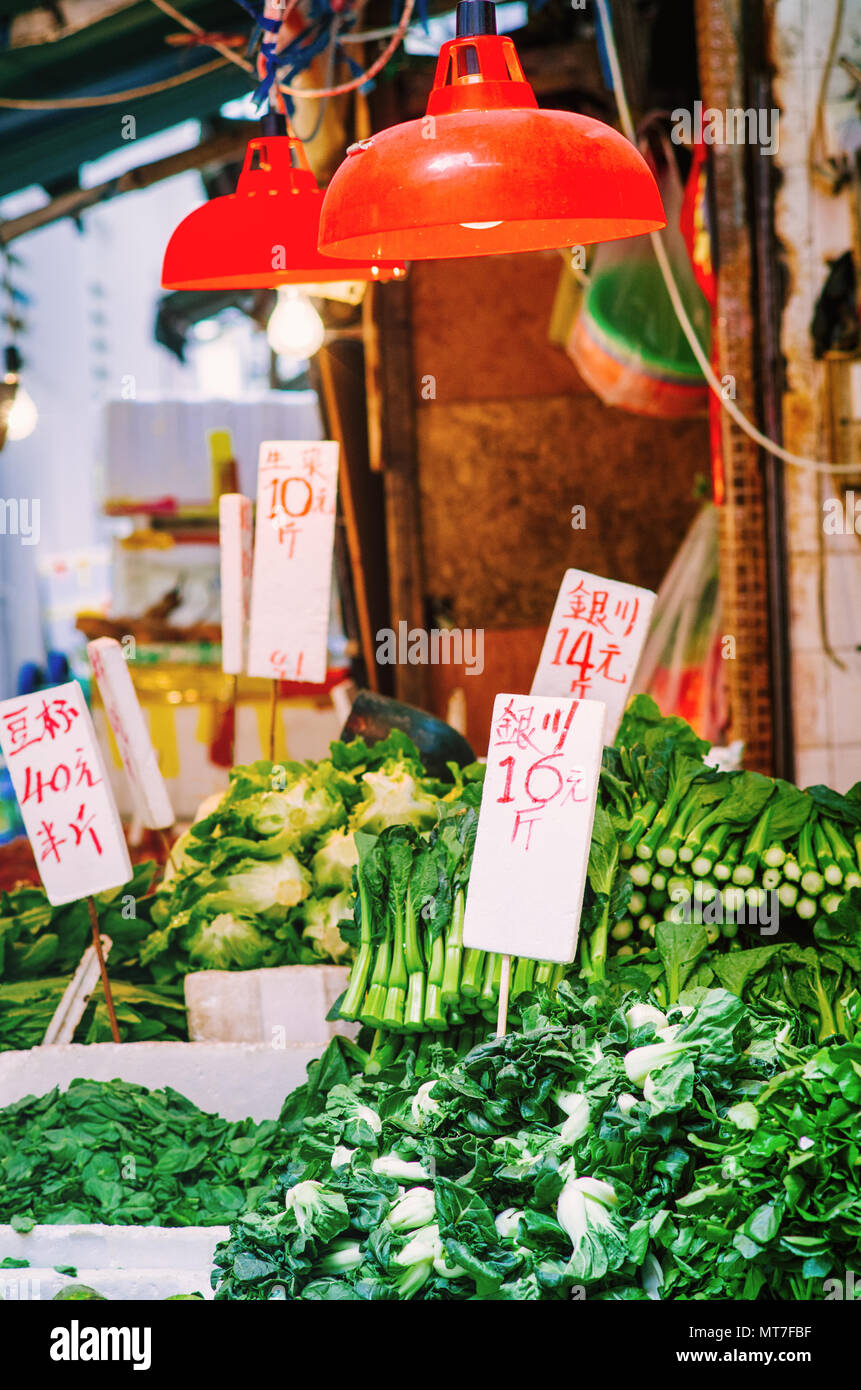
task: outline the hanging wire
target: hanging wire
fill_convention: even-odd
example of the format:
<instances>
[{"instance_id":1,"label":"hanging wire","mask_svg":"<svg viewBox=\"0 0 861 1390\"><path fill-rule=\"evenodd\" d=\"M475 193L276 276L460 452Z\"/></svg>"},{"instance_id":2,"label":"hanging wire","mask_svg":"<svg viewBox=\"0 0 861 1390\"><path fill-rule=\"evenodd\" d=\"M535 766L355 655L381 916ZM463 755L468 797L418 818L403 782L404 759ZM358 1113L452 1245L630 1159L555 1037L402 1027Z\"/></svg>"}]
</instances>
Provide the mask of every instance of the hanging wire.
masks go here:
<instances>
[{"instance_id":1,"label":"hanging wire","mask_svg":"<svg viewBox=\"0 0 861 1390\"><path fill-rule=\"evenodd\" d=\"M750 438L768 453L801 470L817 473L858 473L858 464L843 465L818 461L791 452L761 432L744 414L734 401L724 397L721 386L687 313L659 233L649 232L651 243L675 314L708 385L725 411ZM636 143L636 134L624 86L607 0L596 0L622 129L631 143Z\"/></svg>"},{"instance_id":2,"label":"hanging wire","mask_svg":"<svg viewBox=\"0 0 861 1390\"><path fill-rule=\"evenodd\" d=\"M24 110L70 110L104 106L139 99L171 89L215 71L231 63L250 74L256 73L254 63L238 54L186 16L167 0L151 0L154 5L218 53L219 57L190 71L151 84L106 95L48 99L0 98L0 108ZM274 81L278 91L286 96L323 100L357 90L372 80L388 62L404 38L415 8L416 0L405 0L401 18L386 48L363 72L346 82L315 89ZM299 0L288 0L280 22L295 8ZM346 35L338 38L339 45Z\"/></svg>"},{"instance_id":3,"label":"hanging wire","mask_svg":"<svg viewBox=\"0 0 861 1390\"><path fill-rule=\"evenodd\" d=\"M279 89L287 95L307 98L322 99L347 94L360 88L373 79L389 61L401 43L409 26L415 6L416 0L405 0L401 18L392 37L384 50L365 71L345 83L316 89L309 89L279 82Z\"/></svg>"},{"instance_id":4,"label":"hanging wire","mask_svg":"<svg viewBox=\"0 0 861 1390\"><path fill-rule=\"evenodd\" d=\"M220 57L189 71L158 82L116 93L89 97L77 97L46 99L19 99L0 97L0 107L24 110L61 110L105 106L153 95L191 81L225 66L225 58Z\"/></svg>"},{"instance_id":5,"label":"hanging wire","mask_svg":"<svg viewBox=\"0 0 861 1390\"><path fill-rule=\"evenodd\" d=\"M206 32L200 25L186 16L166 0L152 0L152 3L164 13L196 36L205 39L207 45L222 55L222 57L247 71L253 71L253 64Z\"/></svg>"},{"instance_id":6,"label":"hanging wire","mask_svg":"<svg viewBox=\"0 0 861 1390\"><path fill-rule=\"evenodd\" d=\"M334 73L337 43L341 40L338 34L340 19L336 16L335 24L333 26L332 38L326 53L326 64L324 81L327 85L331 84ZM321 130L328 104L329 98L325 96L320 99L312 128L307 134L299 135L299 131L295 132L303 144L310 144L317 136ZM284 97L279 88L282 101Z\"/></svg>"}]
</instances>

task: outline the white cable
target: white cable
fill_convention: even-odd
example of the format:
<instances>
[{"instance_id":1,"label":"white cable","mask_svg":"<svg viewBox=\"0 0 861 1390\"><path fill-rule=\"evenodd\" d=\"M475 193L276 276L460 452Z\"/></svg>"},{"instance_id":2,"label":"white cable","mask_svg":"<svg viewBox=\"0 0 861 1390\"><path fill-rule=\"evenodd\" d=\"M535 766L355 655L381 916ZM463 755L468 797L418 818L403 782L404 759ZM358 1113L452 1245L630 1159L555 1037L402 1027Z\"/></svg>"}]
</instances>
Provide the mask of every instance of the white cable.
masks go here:
<instances>
[{"instance_id":1,"label":"white cable","mask_svg":"<svg viewBox=\"0 0 861 1390\"><path fill-rule=\"evenodd\" d=\"M745 433L764 450L788 464L803 470L819 473L859 473L858 463L843 465L821 462L790 452L761 432L744 414L733 400L724 397L720 381L716 376L687 313L659 233L650 232L650 239L674 312L707 382L722 407ZM607 0L596 0L622 128L627 138L636 145L636 133L626 95Z\"/></svg>"}]
</instances>

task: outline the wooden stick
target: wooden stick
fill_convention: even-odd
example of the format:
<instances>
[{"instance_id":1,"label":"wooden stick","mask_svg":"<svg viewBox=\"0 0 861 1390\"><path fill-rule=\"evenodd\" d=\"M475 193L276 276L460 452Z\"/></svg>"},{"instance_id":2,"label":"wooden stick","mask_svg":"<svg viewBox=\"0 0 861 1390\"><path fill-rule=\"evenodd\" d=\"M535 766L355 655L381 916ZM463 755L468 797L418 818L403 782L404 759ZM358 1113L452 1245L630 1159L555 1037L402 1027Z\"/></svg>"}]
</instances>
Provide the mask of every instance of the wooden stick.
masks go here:
<instances>
[{"instance_id":1,"label":"wooden stick","mask_svg":"<svg viewBox=\"0 0 861 1390\"><path fill-rule=\"evenodd\" d=\"M90 945L85 950L77 968L54 1013L43 1038L42 1045L69 1043L73 1041L74 1033L83 1016L91 997L99 982L99 965L94 946ZM110 936L101 935L103 955L107 959L112 943Z\"/></svg>"},{"instance_id":2,"label":"wooden stick","mask_svg":"<svg viewBox=\"0 0 861 1390\"><path fill-rule=\"evenodd\" d=\"M93 937L93 942L98 961L113 1040L116 1044L121 1041L108 973L103 953L96 905L92 895L87 895L87 901Z\"/></svg>"},{"instance_id":3,"label":"wooden stick","mask_svg":"<svg viewBox=\"0 0 861 1390\"><path fill-rule=\"evenodd\" d=\"M238 683L239 679L238 674L233 674L231 684L230 706L232 723L231 742L231 765L233 768L236 764L237 728Z\"/></svg>"},{"instance_id":4,"label":"wooden stick","mask_svg":"<svg viewBox=\"0 0 861 1390\"><path fill-rule=\"evenodd\" d=\"M276 724L277 714L278 691L278 678L271 681L269 733L269 760L274 763L275 757Z\"/></svg>"},{"instance_id":5,"label":"wooden stick","mask_svg":"<svg viewBox=\"0 0 861 1390\"><path fill-rule=\"evenodd\" d=\"M172 858L172 845L166 829L160 827L156 832L165 855L165 860L164 867L165 871L173 863ZM173 830L174 826L169 828Z\"/></svg>"},{"instance_id":6,"label":"wooden stick","mask_svg":"<svg viewBox=\"0 0 861 1390\"><path fill-rule=\"evenodd\" d=\"M496 1034L500 1037L505 1036L507 1029L507 1017L509 993L511 961L511 955L503 954L501 958L501 965Z\"/></svg>"}]
</instances>

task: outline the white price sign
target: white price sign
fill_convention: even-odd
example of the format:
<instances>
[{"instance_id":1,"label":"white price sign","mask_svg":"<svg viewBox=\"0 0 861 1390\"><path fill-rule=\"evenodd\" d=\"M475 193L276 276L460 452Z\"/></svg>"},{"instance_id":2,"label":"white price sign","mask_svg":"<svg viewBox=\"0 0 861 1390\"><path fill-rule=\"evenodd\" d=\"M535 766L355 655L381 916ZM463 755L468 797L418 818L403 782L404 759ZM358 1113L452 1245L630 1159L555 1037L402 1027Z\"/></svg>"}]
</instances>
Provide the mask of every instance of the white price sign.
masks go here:
<instances>
[{"instance_id":1,"label":"white price sign","mask_svg":"<svg viewBox=\"0 0 861 1390\"><path fill-rule=\"evenodd\" d=\"M602 578L574 568L565 572L532 685L532 694L567 696L602 701L607 707L605 741L611 744L618 729L649 628L656 593L629 584Z\"/></svg>"},{"instance_id":2,"label":"white price sign","mask_svg":"<svg viewBox=\"0 0 861 1390\"><path fill-rule=\"evenodd\" d=\"M0 703L0 742L46 894L53 906L126 884L133 874L122 826L107 780L92 721L79 684L75 681Z\"/></svg>"},{"instance_id":3,"label":"white price sign","mask_svg":"<svg viewBox=\"0 0 861 1390\"><path fill-rule=\"evenodd\" d=\"M174 824L174 813L149 732L120 644L113 638L100 638L89 643L87 649L104 708L128 779L134 803L144 826L151 829L165 829Z\"/></svg>"},{"instance_id":4,"label":"white price sign","mask_svg":"<svg viewBox=\"0 0 861 1390\"><path fill-rule=\"evenodd\" d=\"M495 697L480 815L466 902L464 944L468 947L539 960L570 963L575 957L603 748L605 706L599 701L502 693Z\"/></svg>"},{"instance_id":5,"label":"white price sign","mask_svg":"<svg viewBox=\"0 0 861 1390\"><path fill-rule=\"evenodd\" d=\"M248 666L248 675L321 684L325 681L337 486L339 445L335 442L281 441L261 444L259 463Z\"/></svg>"},{"instance_id":6,"label":"white price sign","mask_svg":"<svg viewBox=\"0 0 861 1390\"><path fill-rule=\"evenodd\" d=\"M222 670L228 674L241 674L244 669L246 631L249 615L252 566L252 500L240 493L222 494L219 500L219 525L222 645Z\"/></svg>"}]
</instances>

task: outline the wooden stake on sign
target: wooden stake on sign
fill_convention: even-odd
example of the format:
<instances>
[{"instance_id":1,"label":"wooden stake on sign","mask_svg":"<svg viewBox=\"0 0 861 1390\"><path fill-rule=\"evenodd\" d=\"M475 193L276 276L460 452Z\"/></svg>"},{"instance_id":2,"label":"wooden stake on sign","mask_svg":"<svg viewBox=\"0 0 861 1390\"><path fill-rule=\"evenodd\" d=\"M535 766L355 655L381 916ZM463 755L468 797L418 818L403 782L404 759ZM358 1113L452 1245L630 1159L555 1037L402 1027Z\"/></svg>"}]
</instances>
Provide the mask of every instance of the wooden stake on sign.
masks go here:
<instances>
[{"instance_id":1,"label":"wooden stake on sign","mask_svg":"<svg viewBox=\"0 0 861 1390\"><path fill-rule=\"evenodd\" d=\"M239 679L238 674L232 675L230 702L231 734L231 765L236 766L237 726L238 685Z\"/></svg>"},{"instance_id":2,"label":"wooden stake on sign","mask_svg":"<svg viewBox=\"0 0 861 1390\"><path fill-rule=\"evenodd\" d=\"M244 673L252 562L252 500L239 493L222 494L219 499L219 528L222 644L222 671L232 677L226 717L229 721L229 758L232 766L236 763L239 674Z\"/></svg>"},{"instance_id":3,"label":"wooden stake on sign","mask_svg":"<svg viewBox=\"0 0 861 1390\"><path fill-rule=\"evenodd\" d=\"M269 719L269 760L274 763L275 758L276 725L277 717L278 695L278 679L272 679L271 684Z\"/></svg>"},{"instance_id":4,"label":"wooden stake on sign","mask_svg":"<svg viewBox=\"0 0 861 1390\"><path fill-rule=\"evenodd\" d=\"M496 1033L500 1037L506 1036L507 1028L507 1019L510 979L511 955L503 954L501 960L501 966Z\"/></svg>"},{"instance_id":5,"label":"wooden stake on sign","mask_svg":"<svg viewBox=\"0 0 861 1390\"><path fill-rule=\"evenodd\" d=\"M93 937L93 942L98 961L113 1040L116 1044L121 1042L112 993L105 960L103 952L96 905L92 895L87 895L87 901Z\"/></svg>"},{"instance_id":6,"label":"wooden stake on sign","mask_svg":"<svg viewBox=\"0 0 861 1390\"><path fill-rule=\"evenodd\" d=\"M165 857L165 871L172 861L172 845L167 833L164 829L159 829L157 832Z\"/></svg>"},{"instance_id":7,"label":"wooden stake on sign","mask_svg":"<svg viewBox=\"0 0 861 1390\"><path fill-rule=\"evenodd\" d=\"M90 945L84 950L81 960L58 1005L42 1039L42 1045L71 1043L76 1029L84 1014L100 978L99 962L94 945ZM107 959L112 946L111 937L101 934L103 957Z\"/></svg>"}]
</instances>

